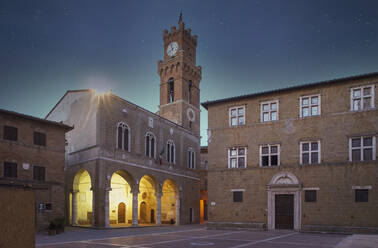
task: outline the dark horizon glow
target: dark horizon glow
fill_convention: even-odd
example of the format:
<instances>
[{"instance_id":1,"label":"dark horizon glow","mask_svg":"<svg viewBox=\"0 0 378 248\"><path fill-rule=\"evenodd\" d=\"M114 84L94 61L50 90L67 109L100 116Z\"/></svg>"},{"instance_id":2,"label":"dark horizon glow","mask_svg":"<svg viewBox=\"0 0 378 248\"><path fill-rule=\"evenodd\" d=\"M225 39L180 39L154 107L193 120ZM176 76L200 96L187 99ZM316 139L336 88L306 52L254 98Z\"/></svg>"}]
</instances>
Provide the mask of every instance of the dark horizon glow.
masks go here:
<instances>
[{"instance_id":1,"label":"dark horizon glow","mask_svg":"<svg viewBox=\"0 0 378 248\"><path fill-rule=\"evenodd\" d=\"M213 0L203 1L199 0L137 1L115 0L111 1L81 0L52 1L46 0L2 0L0 7L0 108L44 118L67 90L92 88L103 91L111 90L115 94L153 112L157 112L159 103L159 78L157 72L157 61L163 58L162 31L176 25L181 8L186 26L192 28L192 33L198 35L197 65L202 65L201 102L291 86L378 71L378 1L368 0L364 1L344 0L336 1L312 0L272 1L247 0L233 1ZM201 107L201 125L202 145L206 144L207 112Z\"/></svg>"}]
</instances>

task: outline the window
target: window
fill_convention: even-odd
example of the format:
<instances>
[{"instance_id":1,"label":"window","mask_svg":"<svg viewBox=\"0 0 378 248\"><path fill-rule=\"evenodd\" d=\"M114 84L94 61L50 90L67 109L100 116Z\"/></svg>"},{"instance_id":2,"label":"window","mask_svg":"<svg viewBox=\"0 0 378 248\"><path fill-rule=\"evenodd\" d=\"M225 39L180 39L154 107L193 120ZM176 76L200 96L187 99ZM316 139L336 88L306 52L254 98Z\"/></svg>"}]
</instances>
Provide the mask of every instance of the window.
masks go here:
<instances>
[{"instance_id":1,"label":"window","mask_svg":"<svg viewBox=\"0 0 378 248\"><path fill-rule=\"evenodd\" d=\"M367 189L355 189L355 202L368 202L368 196L369 190Z\"/></svg>"},{"instance_id":2,"label":"window","mask_svg":"<svg viewBox=\"0 0 378 248\"><path fill-rule=\"evenodd\" d=\"M320 141L313 141L309 142L300 142L300 164L306 165L307 164L315 164L320 163Z\"/></svg>"},{"instance_id":3,"label":"window","mask_svg":"<svg viewBox=\"0 0 378 248\"><path fill-rule=\"evenodd\" d=\"M238 107L234 107L229 109L229 118L230 126L244 125L245 123L245 106L242 106Z\"/></svg>"},{"instance_id":4,"label":"window","mask_svg":"<svg viewBox=\"0 0 378 248\"><path fill-rule=\"evenodd\" d=\"M264 122L270 121L274 121L278 120L278 100L274 100L276 101L262 102L261 105L261 121Z\"/></svg>"},{"instance_id":5,"label":"window","mask_svg":"<svg viewBox=\"0 0 378 248\"><path fill-rule=\"evenodd\" d=\"M246 149L245 147L242 147L238 148L230 148L228 151L228 168L245 168L246 166Z\"/></svg>"},{"instance_id":6,"label":"window","mask_svg":"<svg viewBox=\"0 0 378 248\"><path fill-rule=\"evenodd\" d=\"M280 146L278 145L263 145L265 146L260 146L260 165L263 166L278 166L280 162Z\"/></svg>"},{"instance_id":7,"label":"window","mask_svg":"<svg viewBox=\"0 0 378 248\"><path fill-rule=\"evenodd\" d=\"M46 134L44 133L38 132L34 132L33 136L34 144L34 145L45 146L46 146Z\"/></svg>"},{"instance_id":8,"label":"window","mask_svg":"<svg viewBox=\"0 0 378 248\"><path fill-rule=\"evenodd\" d=\"M45 167L39 166L33 166L33 179L36 180L44 181L45 179Z\"/></svg>"},{"instance_id":9,"label":"window","mask_svg":"<svg viewBox=\"0 0 378 248\"><path fill-rule=\"evenodd\" d=\"M233 202L243 202L243 191L233 191Z\"/></svg>"},{"instance_id":10,"label":"window","mask_svg":"<svg viewBox=\"0 0 378 248\"><path fill-rule=\"evenodd\" d=\"M18 139L18 129L15 127L8 126L4 126L3 133L3 138L6 140L17 141Z\"/></svg>"},{"instance_id":11,"label":"window","mask_svg":"<svg viewBox=\"0 0 378 248\"><path fill-rule=\"evenodd\" d=\"M351 110L353 111L369 109L374 107L374 86L372 85L368 85L370 86L365 86L353 88L351 90Z\"/></svg>"},{"instance_id":12,"label":"window","mask_svg":"<svg viewBox=\"0 0 378 248\"><path fill-rule=\"evenodd\" d=\"M306 117L320 115L320 104L321 98L320 100L320 95L311 95L313 96L308 96L300 97L300 117Z\"/></svg>"},{"instance_id":13,"label":"window","mask_svg":"<svg viewBox=\"0 0 378 248\"><path fill-rule=\"evenodd\" d=\"M376 156L375 154L376 150L376 137L374 136L367 136L369 137L365 137L351 138L349 140L349 151L350 161L366 161L375 160Z\"/></svg>"},{"instance_id":14,"label":"window","mask_svg":"<svg viewBox=\"0 0 378 248\"><path fill-rule=\"evenodd\" d=\"M191 104L192 102L192 90L193 86L192 81L189 81L188 90L188 103Z\"/></svg>"},{"instance_id":15,"label":"window","mask_svg":"<svg viewBox=\"0 0 378 248\"><path fill-rule=\"evenodd\" d=\"M145 140L145 146L146 156L150 157L151 158L155 158L155 137L152 133L148 132L146 135Z\"/></svg>"},{"instance_id":16,"label":"window","mask_svg":"<svg viewBox=\"0 0 378 248\"><path fill-rule=\"evenodd\" d=\"M17 163L5 162L4 163L4 177L13 178L17 178Z\"/></svg>"},{"instance_id":17,"label":"window","mask_svg":"<svg viewBox=\"0 0 378 248\"><path fill-rule=\"evenodd\" d=\"M305 190L305 202L316 202L317 200L317 190Z\"/></svg>"},{"instance_id":18,"label":"window","mask_svg":"<svg viewBox=\"0 0 378 248\"><path fill-rule=\"evenodd\" d=\"M169 164L170 163L175 163L175 146L173 142L174 141L169 140L167 143L167 158L166 158Z\"/></svg>"},{"instance_id":19,"label":"window","mask_svg":"<svg viewBox=\"0 0 378 248\"><path fill-rule=\"evenodd\" d=\"M130 130L128 126L124 123L120 122L117 126L117 148L120 149L127 151L129 151L130 145Z\"/></svg>"},{"instance_id":20,"label":"window","mask_svg":"<svg viewBox=\"0 0 378 248\"><path fill-rule=\"evenodd\" d=\"M189 148L188 151L188 168L193 169L195 169L195 153L193 149L194 148Z\"/></svg>"},{"instance_id":21,"label":"window","mask_svg":"<svg viewBox=\"0 0 378 248\"><path fill-rule=\"evenodd\" d=\"M172 78L171 77L168 81L168 103L170 103L174 101L174 79Z\"/></svg>"}]
</instances>

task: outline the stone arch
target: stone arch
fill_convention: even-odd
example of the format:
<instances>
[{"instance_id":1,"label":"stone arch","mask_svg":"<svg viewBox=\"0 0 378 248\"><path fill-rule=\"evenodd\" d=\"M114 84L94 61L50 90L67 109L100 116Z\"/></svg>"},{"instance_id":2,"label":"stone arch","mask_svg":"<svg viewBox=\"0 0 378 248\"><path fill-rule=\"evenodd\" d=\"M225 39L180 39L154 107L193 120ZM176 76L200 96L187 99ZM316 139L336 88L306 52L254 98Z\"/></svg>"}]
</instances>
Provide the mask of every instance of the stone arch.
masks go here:
<instances>
[{"instance_id":1,"label":"stone arch","mask_svg":"<svg viewBox=\"0 0 378 248\"><path fill-rule=\"evenodd\" d=\"M162 185L161 209L161 220L162 224L178 224L178 221L180 217L179 215L180 209L179 210L180 204L179 189L177 183L173 180L169 178L165 179Z\"/></svg>"},{"instance_id":2,"label":"stone arch","mask_svg":"<svg viewBox=\"0 0 378 248\"><path fill-rule=\"evenodd\" d=\"M71 208L70 215L71 223L74 225L84 226L88 226L93 225L94 212L93 209L93 193L92 189L93 183L93 179L88 171L82 168L83 169L78 170L75 175L73 179L73 190L69 197L70 199L70 204Z\"/></svg>"},{"instance_id":3,"label":"stone arch","mask_svg":"<svg viewBox=\"0 0 378 248\"><path fill-rule=\"evenodd\" d=\"M140 178L139 183L139 187L138 202L145 202L146 206L145 212L141 215L141 211L139 208L139 223L142 224L154 224L156 223L151 223L151 220L156 220L156 216L151 217L151 210L155 210L152 212L156 213L157 207L157 200L160 196L160 187L158 183L155 178L151 175L144 175Z\"/></svg>"},{"instance_id":4,"label":"stone arch","mask_svg":"<svg viewBox=\"0 0 378 248\"><path fill-rule=\"evenodd\" d=\"M283 185L287 184L291 185L297 185L299 184L299 180L298 179L293 173L289 172L282 172L275 174L272 178L269 184L270 185Z\"/></svg>"},{"instance_id":5,"label":"stone arch","mask_svg":"<svg viewBox=\"0 0 378 248\"><path fill-rule=\"evenodd\" d=\"M124 170L115 170L111 175L109 182L109 201L107 205L108 209L109 221L109 225L116 226L123 226L128 225L132 223L132 212L133 188L135 184L134 180L131 174ZM124 204L124 208L119 208L120 204L123 206ZM122 211L122 213L119 212ZM122 216L122 218L119 217Z\"/></svg>"}]
</instances>

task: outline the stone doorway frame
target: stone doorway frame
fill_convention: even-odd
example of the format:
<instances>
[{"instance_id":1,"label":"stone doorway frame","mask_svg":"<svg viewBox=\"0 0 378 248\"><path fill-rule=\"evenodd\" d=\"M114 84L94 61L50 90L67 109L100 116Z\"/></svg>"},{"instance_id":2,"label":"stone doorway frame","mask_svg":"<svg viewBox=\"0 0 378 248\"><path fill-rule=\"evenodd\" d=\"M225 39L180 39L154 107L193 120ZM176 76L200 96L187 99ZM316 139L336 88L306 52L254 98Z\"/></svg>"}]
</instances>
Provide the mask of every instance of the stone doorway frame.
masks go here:
<instances>
[{"instance_id":1,"label":"stone doorway frame","mask_svg":"<svg viewBox=\"0 0 378 248\"><path fill-rule=\"evenodd\" d=\"M299 181L295 175L289 172L280 172L273 176L271 180L267 186L268 196L268 230L275 230L275 196L281 194L290 194L294 195L294 230L299 231L301 228L301 195L302 187Z\"/></svg>"}]
</instances>

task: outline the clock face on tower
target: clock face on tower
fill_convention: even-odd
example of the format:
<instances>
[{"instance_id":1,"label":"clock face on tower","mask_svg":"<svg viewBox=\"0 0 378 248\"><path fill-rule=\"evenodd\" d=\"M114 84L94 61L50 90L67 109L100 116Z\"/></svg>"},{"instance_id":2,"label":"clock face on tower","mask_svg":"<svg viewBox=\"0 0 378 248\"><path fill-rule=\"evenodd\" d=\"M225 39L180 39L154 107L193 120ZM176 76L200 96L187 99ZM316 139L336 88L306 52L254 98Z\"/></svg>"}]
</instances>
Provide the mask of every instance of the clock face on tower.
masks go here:
<instances>
[{"instance_id":1,"label":"clock face on tower","mask_svg":"<svg viewBox=\"0 0 378 248\"><path fill-rule=\"evenodd\" d=\"M169 44L167 48L167 55L171 57L175 55L176 54L178 49L178 45L177 42L173 42Z\"/></svg>"}]
</instances>

